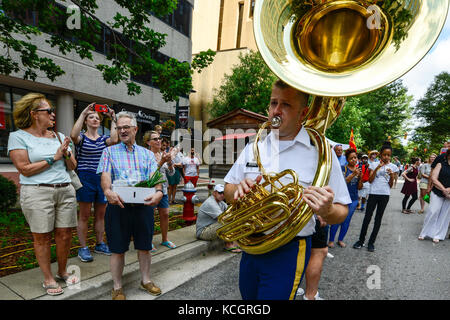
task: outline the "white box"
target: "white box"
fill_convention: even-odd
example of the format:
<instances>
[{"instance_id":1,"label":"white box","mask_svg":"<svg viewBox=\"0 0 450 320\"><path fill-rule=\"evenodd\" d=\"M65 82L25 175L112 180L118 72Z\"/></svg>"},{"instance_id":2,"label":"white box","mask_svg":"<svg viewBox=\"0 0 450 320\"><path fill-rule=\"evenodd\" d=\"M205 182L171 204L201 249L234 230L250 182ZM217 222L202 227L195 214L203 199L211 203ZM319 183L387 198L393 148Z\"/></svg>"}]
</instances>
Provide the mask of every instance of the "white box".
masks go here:
<instances>
[{"instance_id":1,"label":"white box","mask_svg":"<svg viewBox=\"0 0 450 320\"><path fill-rule=\"evenodd\" d=\"M138 203L142 204L147 203L143 200L145 199L156 192L155 188L130 187L128 186L112 186L112 191L117 193L122 199L125 203Z\"/></svg>"}]
</instances>

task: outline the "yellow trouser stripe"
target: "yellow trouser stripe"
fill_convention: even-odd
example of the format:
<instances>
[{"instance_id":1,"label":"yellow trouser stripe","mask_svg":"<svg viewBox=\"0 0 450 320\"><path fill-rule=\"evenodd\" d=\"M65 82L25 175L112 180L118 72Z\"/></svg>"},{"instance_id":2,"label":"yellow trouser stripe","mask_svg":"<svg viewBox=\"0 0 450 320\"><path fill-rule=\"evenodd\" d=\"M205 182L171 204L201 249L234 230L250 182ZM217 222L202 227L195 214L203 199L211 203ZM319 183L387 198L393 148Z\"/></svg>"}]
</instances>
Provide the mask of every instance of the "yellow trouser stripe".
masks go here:
<instances>
[{"instance_id":1,"label":"yellow trouser stripe","mask_svg":"<svg viewBox=\"0 0 450 320\"><path fill-rule=\"evenodd\" d=\"M297 259L297 265L295 278L292 289L291 294L289 299L292 300L295 298L295 295L303 273L305 264L306 246L306 241L307 240L303 239L299 241L299 249Z\"/></svg>"}]
</instances>

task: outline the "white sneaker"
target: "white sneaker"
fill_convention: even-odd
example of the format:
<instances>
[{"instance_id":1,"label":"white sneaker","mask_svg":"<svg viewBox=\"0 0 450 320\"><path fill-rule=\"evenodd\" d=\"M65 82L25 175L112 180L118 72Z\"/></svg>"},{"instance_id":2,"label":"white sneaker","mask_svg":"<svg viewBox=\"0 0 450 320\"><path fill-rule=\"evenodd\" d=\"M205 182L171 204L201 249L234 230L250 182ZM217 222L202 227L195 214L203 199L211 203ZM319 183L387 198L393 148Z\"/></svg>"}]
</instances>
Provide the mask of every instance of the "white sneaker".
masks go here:
<instances>
[{"instance_id":1,"label":"white sneaker","mask_svg":"<svg viewBox=\"0 0 450 320\"><path fill-rule=\"evenodd\" d=\"M327 255L328 258L334 258L334 254L333 256L332 254L328 252Z\"/></svg>"},{"instance_id":2,"label":"white sneaker","mask_svg":"<svg viewBox=\"0 0 450 320\"><path fill-rule=\"evenodd\" d=\"M318 291L314 297L314 300L326 300L324 299L319 296L319 292ZM305 294L303 297L303 300L309 300L306 296Z\"/></svg>"},{"instance_id":3,"label":"white sneaker","mask_svg":"<svg viewBox=\"0 0 450 320\"><path fill-rule=\"evenodd\" d=\"M304 295L305 292L304 289L299 287L296 293L296 297L299 296Z\"/></svg>"}]
</instances>

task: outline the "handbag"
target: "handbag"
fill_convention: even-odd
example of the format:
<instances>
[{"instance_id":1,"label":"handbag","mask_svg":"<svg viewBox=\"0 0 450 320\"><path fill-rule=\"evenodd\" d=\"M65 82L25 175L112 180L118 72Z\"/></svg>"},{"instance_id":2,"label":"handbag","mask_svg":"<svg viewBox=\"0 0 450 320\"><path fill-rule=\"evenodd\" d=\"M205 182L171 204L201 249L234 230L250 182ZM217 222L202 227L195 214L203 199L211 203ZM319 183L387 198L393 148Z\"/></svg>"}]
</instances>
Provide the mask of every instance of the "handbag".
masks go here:
<instances>
[{"instance_id":1,"label":"handbag","mask_svg":"<svg viewBox=\"0 0 450 320\"><path fill-rule=\"evenodd\" d=\"M71 181L71 183L75 190L77 190L83 187L83 186L78 176L74 170L67 170L69 174ZM55 134L57 137L60 143L62 144L61 138L57 132L55 132Z\"/></svg>"}]
</instances>

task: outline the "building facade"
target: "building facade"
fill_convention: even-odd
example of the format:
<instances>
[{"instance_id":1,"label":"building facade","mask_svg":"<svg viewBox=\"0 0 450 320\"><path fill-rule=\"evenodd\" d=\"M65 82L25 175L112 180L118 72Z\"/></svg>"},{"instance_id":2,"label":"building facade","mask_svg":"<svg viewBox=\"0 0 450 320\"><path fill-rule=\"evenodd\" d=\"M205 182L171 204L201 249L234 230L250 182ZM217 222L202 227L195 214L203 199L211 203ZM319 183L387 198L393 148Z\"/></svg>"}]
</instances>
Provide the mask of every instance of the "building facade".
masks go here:
<instances>
[{"instance_id":1,"label":"building facade","mask_svg":"<svg viewBox=\"0 0 450 320\"><path fill-rule=\"evenodd\" d=\"M50 35L43 35L34 38L30 41L37 46L39 56L51 58L55 63L61 66L66 73L53 82L41 75L34 81L23 80L23 73L15 73L8 76L0 75L0 163L11 163L7 153L7 145L9 133L16 130L12 116L14 108L14 103L27 93L34 92L44 93L56 108L57 130L68 135L82 110L92 102L108 104L117 112L124 110L132 112L136 115L139 127L138 138L142 138L143 132L152 129L156 124L169 119L175 120L176 105L174 101L166 103L163 99L159 89L151 83L151 77L136 77L131 79L142 87L142 93L134 96L128 96L126 85L122 83L114 85L104 82L101 72L96 69L96 64L108 64L106 57L108 50L108 39L112 36L110 31L106 28L101 31L102 40L93 53L93 61L81 59L75 54L62 55L57 48L52 48L45 40ZM160 19L153 17L149 26L156 31L166 34L166 46L162 47L157 54L157 59L162 62L171 57L181 61L191 61L192 55L192 42L191 35L194 0L179 0L177 9L171 15ZM102 21L110 21L117 12L126 15L127 11L112 1L98 1L99 7L95 14ZM101 130L105 134L109 134L110 123L106 119ZM189 106L189 97L180 97L179 106ZM37 16L30 10L28 14L30 24L36 23ZM68 6L64 1L59 4Z\"/></svg>"},{"instance_id":2,"label":"building facade","mask_svg":"<svg viewBox=\"0 0 450 320\"><path fill-rule=\"evenodd\" d=\"M202 125L203 131L207 130L207 122L211 120L208 110L208 104L212 101L216 89L218 89L222 83L225 74L230 74L233 67L239 63L239 55L248 53L251 50L258 51L253 33L253 12L255 0L196 0L193 16L192 41L192 51L193 55L205 50L211 49L217 52L213 63L199 73L193 74L193 85L196 92L190 95L190 115L197 121L201 121ZM205 146L209 141L204 141ZM206 136L204 140L208 140Z\"/></svg>"}]
</instances>

